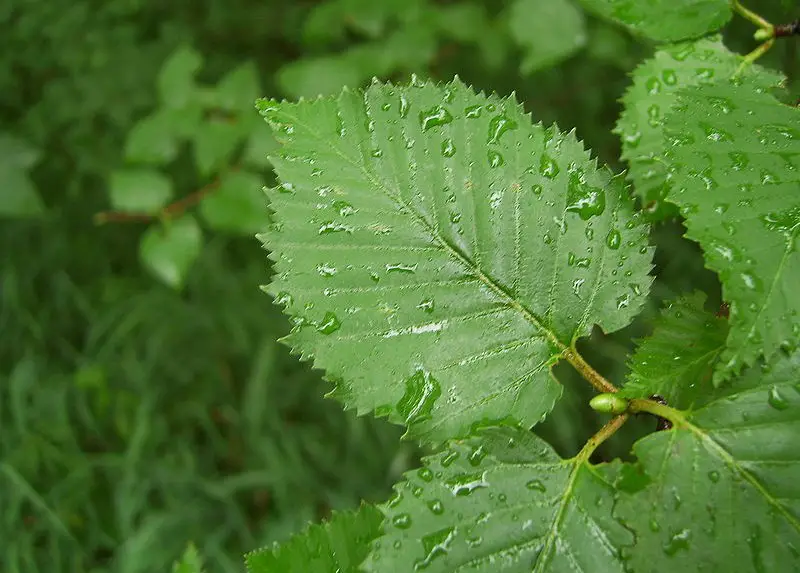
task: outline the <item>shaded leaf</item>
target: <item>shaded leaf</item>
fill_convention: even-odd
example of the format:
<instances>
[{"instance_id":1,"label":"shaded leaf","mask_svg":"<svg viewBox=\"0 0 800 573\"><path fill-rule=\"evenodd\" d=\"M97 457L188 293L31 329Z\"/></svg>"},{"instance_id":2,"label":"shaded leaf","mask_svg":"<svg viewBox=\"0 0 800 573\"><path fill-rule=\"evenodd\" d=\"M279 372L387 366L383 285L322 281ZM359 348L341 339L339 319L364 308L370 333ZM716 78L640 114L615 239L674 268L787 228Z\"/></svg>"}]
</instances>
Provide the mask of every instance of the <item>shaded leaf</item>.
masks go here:
<instances>
[{"instance_id":1,"label":"shaded leaf","mask_svg":"<svg viewBox=\"0 0 800 573\"><path fill-rule=\"evenodd\" d=\"M143 236L140 243L140 256L144 265L153 275L166 284L176 289L182 288L189 270L200 253L202 245L202 233L195 219L189 215L185 215L178 219L169 221L166 225L151 225Z\"/></svg>"},{"instance_id":2,"label":"shaded leaf","mask_svg":"<svg viewBox=\"0 0 800 573\"><path fill-rule=\"evenodd\" d=\"M636 534L636 548L627 555L629 567L635 571L675 571L790 572L800 569L800 458L800 393L797 385L800 372L800 352L790 358L780 355L765 369L753 367L705 406L683 415L672 430L653 434L635 444L634 451L649 482L642 490L618 498L614 513Z\"/></svg>"},{"instance_id":3,"label":"shaded leaf","mask_svg":"<svg viewBox=\"0 0 800 573\"><path fill-rule=\"evenodd\" d=\"M269 169L272 165L268 157L277 152L279 147L271 131L262 124L253 129L247 141L242 158L242 162L251 167L259 169Z\"/></svg>"},{"instance_id":4,"label":"shaded leaf","mask_svg":"<svg viewBox=\"0 0 800 573\"><path fill-rule=\"evenodd\" d=\"M0 133L0 169L5 168L14 167L23 170L29 169L35 165L41 156L41 151L25 140L8 133Z\"/></svg>"},{"instance_id":5,"label":"shaded leaf","mask_svg":"<svg viewBox=\"0 0 800 573\"><path fill-rule=\"evenodd\" d=\"M555 65L568 57L584 46L587 40L584 15L570 0L551 0L544 2L537 0L517 0L511 5L508 15L510 33L518 45L523 48L524 55L520 68L523 73L527 74L546 67Z\"/></svg>"},{"instance_id":6,"label":"shaded leaf","mask_svg":"<svg viewBox=\"0 0 800 573\"><path fill-rule=\"evenodd\" d=\"M686 219L687 237L696 240L704 249L707 266L720 274L724 300L730 302L730 331L718 370L718 380L734 374L763 354L769 359L781 346L795 347L800 339L800 299L795 291L800 281L800 257L797 246L800 222L800 110L780 103L760 86L751 84L731 85L727 82L688 89L681 92L674 112L667 117L664 129L667 140L667 159L673 184L668 199L678 205Z\"/></svg>"},{"instance_id":7,"label":"shaded leaf","mask_svg":"<svg viewBox=\"0 0 800 573\"><path fill-rule=\"evenodd\" d=\"M666 307L656 321L652 335L642 340L630 360L630 374L620 394L632 398L647 398L654 393L665 398L672 407L686 409L705 400L713 367L723 348L728 331L727 322L724 318L714 316L703 308L705 295L699 292L679 299Z\"/></svg>"},{"instance_id":8,"label":"shaded leaf","mask_svg":"<svg viewBox=\"0 0 800 573\"><path fill-rule=\"evenodd\" d=\"M679 90L690 86L728 80L738 68L742 57L723 46L719 35L710 38L663 47L650 59L642 63L632 74L633 83L623 96L623 111L614 131L622 137L622 158L629 163L628 177L634 184L634 192L641 199L644 210L654 221L678 215L677 207L665 200L670 184L663 159L664 145L663 129L665 117L675 103ZM743 76L766 86L777 85L782 81L782 75L753 64L744 70Z\"/></svg>"},{"instance_id":9,"label":"shaded leaf","mask_svg":"<svg viewBox=\"0 0 800 573\"><path fill-rule=\"evenodd\" d=\"M27 173L23 168L12 165L0 165L0 215L14 217L35 217L44 213L45 207L36 188Z\"/></svg>"},{"instance_id":10,"label":"shaded leaf","mask_svg":"<svg viewBox=\"0 0 800 573\"><path fill-rule=\"evenodd\" d=\"M365 558L369 550L369 543L380 534L381 514L373 505L362 505L357 512L334 512L331 518L324 523L311 525L304 533L295 536L286 542L246 554L247 573L357 573L359 565Z\"/></svg>"},{"instance_id":11,"label":"shaded leaf","mask_svg":"<svg viewBox=\"0 0 800 573\"><path fill-rule=\"evenodd\" d=\"M727 23L732 14L730 0L579 0L586 8L602 17L615 21L635 33L660 42L674 42L697 37L719 29Z\"/></svg>"},{"instance_id":12,"label":"shaded leaf","mask_svg":"<svg viewBox=\"0 0 800 573\"><path fill-rule=\"evenodd\" d=\"M621 549L634 543L634 536L612 517L614 490L606 480L602 466L591 466L587 461L593 447L588 448L571 460L561 459L548 444L532 433L509 428L491 428L465 441L453 442L446 451L425 459L423 468L405 475L406 481L398 485L394 497L381 508L385 513L384 534L373 546L373 550L364 567L369 571L412 571L449 572L462 570L511 573L550 572L624 572Z\"/></svg>"},{"instance_id":13,"label":"shaded leaf","mask_svg":"<svg viewBox=\"0 0 800 573\"><path fill-rule=\"evenodd\" d=\"M267 206L267 199L263 191L263 182L258 175L244 171L236 171L225 174L222 178L219 186L200 202L200 211L203 217L213 229L224 231L229 231L245 234L254 234L265 229L269 221Z\"/></svg>"},{"instance_id":14,"label":"shaded leaf","mask_svg":"<svg viewBox=\"0 0 800 573\"><path fill-rule=\"evenodd\" d=\"M345 91L340 97L297 103L260 102L282 148L272 160L283 185L269 194L277 223L262 237L276 263L277 275L269 290L295 319L288 343L338 383L333 394L360 412L371 410L412 427L410 433L433 440L462 435L481 420L505 420L530 426L546 415L560 394L560 387L549 375L549 368L597 323L608 332L625 326L637 313L649 289L650 250L647 244L647 229L633 213L620 179L599 168L573 135L532 124L515 100L478 95L458 81L448 85L372 86L366 93Z\"/></svg>"},{"instance_id":15,"label":"shaded leaf","mask_svg":"<svg viewBox=\"0 0 800 573\"><path fill-rule=\"evenodd\" d=\"M115 210L126 212L141 213L156 213L168 203L173 195L172 181L165 175L157 171L145 169L129 169L113 172L110 177L109 190L110 202Z\"/></svg>"},{"instance_id":16,"label":"shaded leaf","mask_svg":"<svg viewBox=\"0 0 800 573\"><path fill-rule=\"evenodd\" d=\"M176 157L178 152L178 142L173 129L162 113L157 112L139 120L127 134L124 151L125 159L130 162L160 165L166 165Z\"/></svg>"}]
</instances>

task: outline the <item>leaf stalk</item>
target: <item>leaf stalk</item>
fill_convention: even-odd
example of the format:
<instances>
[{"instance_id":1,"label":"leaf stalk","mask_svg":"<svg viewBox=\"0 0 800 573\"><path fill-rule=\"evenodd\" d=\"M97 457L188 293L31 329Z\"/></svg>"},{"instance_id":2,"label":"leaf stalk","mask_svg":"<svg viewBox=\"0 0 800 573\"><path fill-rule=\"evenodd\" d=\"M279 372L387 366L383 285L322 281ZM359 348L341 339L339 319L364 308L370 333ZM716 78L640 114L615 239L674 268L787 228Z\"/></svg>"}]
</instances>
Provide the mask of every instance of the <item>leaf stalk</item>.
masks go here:
<instances>
[{"instance_id":1,"label":"leaf stalk","mask_svg":"<svg viewBox=\"0 0 800 573\"><path fill-rule=\"evenodd\" d=\"M602 393L614 393L619 392L617 388L601 375L590 365L586 361L577 351L574 347L569 347L563 350L562 355L578 372L586 380L597 390Z\"/></svg>"}]
</instances>

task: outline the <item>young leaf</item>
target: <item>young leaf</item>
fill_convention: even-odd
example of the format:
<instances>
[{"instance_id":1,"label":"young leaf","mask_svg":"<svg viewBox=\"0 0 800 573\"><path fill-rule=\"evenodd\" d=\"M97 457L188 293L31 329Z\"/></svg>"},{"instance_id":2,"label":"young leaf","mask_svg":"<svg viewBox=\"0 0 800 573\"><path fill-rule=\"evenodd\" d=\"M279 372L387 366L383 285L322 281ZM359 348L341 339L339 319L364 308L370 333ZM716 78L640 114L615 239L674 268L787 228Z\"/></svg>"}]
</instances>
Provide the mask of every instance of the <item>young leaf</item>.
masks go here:
<instances>
[{"instance_id":1,"label":"young leaf","mask_svg":"<svg viewBox=\"0 0 800 573\"><path fill-rule=\"evenodd\" d=\"M200 173L206 175L210 174L229 163L233 152L244 136L240 127L234 123L217 119L209 119L198 126L193 136L195 162Z\"/></svg>"},{"instance_id":2,"label":"young leaf","mask_svg":"<svg viewBox=\"0 0 800 573\"><path fill-rule=\"evenodd\" d=\"M632 74L633 83L623 96L623 111L615 129L622 139L622 157L629 165L628 177L634 184L634 191L641 200L644 210L653 221L677 215L677 207L665 201L670 184L663 158L664 141L663 132L664 119L674 104L679 90L690 86L726 80L732 76L740 64L740 56L731 52L723 45L718 35L710 38L663 47L650 59L641 64ZM765 86L777 86L783 77L775 72L753 64L744 70L744 76Z\"/></svg>"},{"instance_id":3,"label":"young leaf","mask_svg":"<svg viewBox=\"0 0 800 573\"><path fill-rule=\"evenodd\" d=\"M260 91L258 71L254 63L248 62L235 68L223 77L218 83L214 91L214 100L219 107L234 112L244 111L252 113L252 102L256 100Z\"/></svg>"},{"instance_id":4,"label":"young leaf","mask_svg":"<svg viewBox=\"0 0 800 573\"><path fill-rule=\"evenodd\" d=\"M452 443L448 450L425 459L423 468L406 474L406 481L396 487L396 495L381 509L385 512L384 535L373 544L373 550L363 567L369 572L408 571L450 572L454 571L511 572L624 571L619 552L634 543L633 535L613 518L614 490L606 480L602 466L591 466L587 461L593 447L587 448L570 461L560 458L545 441L530 432L509 428L490 428L467 440Z\"/></svg>"},{"instance_id":5,"label":"young leaf","mask_svg":"<svg viewBox=\"0 0 800 573\"><path fill-rule=\"evenodd\" d=\"M0 165L0 212L0 216L23 217L37 217L42 215L45 210L44 204L34 184L25 169L13 165Z\"/></svg>"},{"instance_id":6,"label":"young leaf","mask_svg":"<svg viewBox=\"0 0 800 573\"><path fill-rule=\"evenodd\" d=\"M157 112L139 120L127 134L124 151L125 159L130 162L160 165L167 165L177 156L179 143L172 127L166 119L166 112Z\"/></svg>"},{"instance_id":7,"label":"young leaf","mask_svg":"<svg viewBox=\"0 0 800 573\"><path fill-rule=\"evenodd\" d=\"M655 393L664 397L673 408L687 409L700 402L710 385L705 384L710 378L716 361L724 347L728 330L727 321L704 310L705 295L698 292L675 301L666 308L656 322L653 334L642 341L630 361L630 375L619 395L631 398L647 398Z\"/></svg>"},{"instance_id":8,"label":"young leaf","mask_svg":"<svg viewBox=\"0 0 800 573\"><path fill-rule=\"evenodd\" d=\"M187 274L191 266L199 255L202 245L202 233L195 219L189 215L185 215L180 218L169 222L165 226L151 225L142 237L140 244L140 256L145 267L164 283L176 289L180 289L183 285Z\"/></svg>"},{"instance_id":9,"label":"young leaf","mask_svg":"<svg viewBox=\"0 0 800 573\"><path fill-rule=\"evenodd\" d=\"M273 548L266 548L246 554L247 573L357 573L359 564L367 557L370 542L380 534L381 512L372 505L362 505L357 512L334 512L333 516L325 523L311 525L303 534L297 535L284 544L275 544Z\"/></svg>"},{"instance_id":10,"label":"young leaf","mask_svg":"<svg viewBox=\"0 0 800 573\"><path fill-rule=\"evenodd\" d=\"M371 410L409 426L412 434L434 440L467 434L474 423L486 420L507 420L529 426L543 418L560 394L560 387L549 375L549 367L564 356L577 360L569 347L596 323L609 332L627 325L648 293L651 250L647 245L647 228L633 213L621 180L595 164L573 135L531 124L516 100L480 95L458 81L444 86L425 85L398 86L374 84L364 93L345 91L339 97L293 104L263 101L259 104L282 146L282 156L271 159L283 184L270 194L277 223L262 238L276 263L276 277L269 290L296 321L287 342L339 384L333 394L360 412Z\"/></svg>"},{"instance_id":11,"label":"young leaf","mask_svg":"<svg viewBox=\"0 0 800 573\"><path fill-rule=\"evenodd\" d=\"M704 407L681 416L671 431L657 432L637 442L633 449L650 483L643 490L619 496L614 512L636 535L636 547L627 556L627 566L634 571L797 571L800 566L800 459L800 393L798 389L800 353L796 352L790 357L780 356L766 369L753 367Z\"/></svg>"},{"instance_id":12,"label":"young leaf","mask_svg":"<svg viewBox=\"0 0 800 573\"><path fill-rule=\"evenodd\" d=\"M517 44L524 49L525 54L520 67L522 73L527 74L548 66L552 66L565 59L584 46L587 40L584 13L569 0L551 0L544 2L537 0L517 0L511 5L508 15L511 34Z\"/></svg>"},{"instance_id":13,"label":"young leaf","mask_svg":"<svg viewBox=\"0 0 800 573\"><path fill-rule=\"evenodd\" d=\"M719 29L730 19L732 14L729 0L580 0L586 9L623 25L633 32L642 35L659 42L673 42L698 37Z\"/></svg>"},{"instance_id":14,"label":"young leaf","mask_svg":"<svg viewBox=\"0 0 800 573\"><path fill-rule=\"evenodd\" d=\"M730 330L716 379L722 379L753 363L762 353L768 360L781 346L794 347L800 339L800 298L795 294L800 278L800 255L797 248L800 217L800 110L780 103L761 87L748 84L732 85L727 82L688 89L680 94L674 112L667 117L664 130L668 142L667 157L673 182L669 200L677 204L686 218L687 236L699 242L704 250L708 268L719 272L725 300L730 302Z\"/></svg>"}]
</instances>

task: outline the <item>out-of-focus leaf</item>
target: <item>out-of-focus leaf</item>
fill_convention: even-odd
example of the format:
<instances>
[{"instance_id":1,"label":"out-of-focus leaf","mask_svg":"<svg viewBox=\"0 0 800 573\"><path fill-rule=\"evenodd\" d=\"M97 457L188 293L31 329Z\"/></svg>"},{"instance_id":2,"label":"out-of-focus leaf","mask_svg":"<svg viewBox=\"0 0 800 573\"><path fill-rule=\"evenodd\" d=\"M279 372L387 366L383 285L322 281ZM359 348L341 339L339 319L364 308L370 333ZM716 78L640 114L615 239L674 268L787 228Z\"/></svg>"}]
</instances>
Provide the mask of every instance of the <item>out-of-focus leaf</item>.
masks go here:
<instances>
[{"instance_id":1,"label":"out-of-focus leaf","mask_svg":"<svg viewBox=\"0 0 800 573\"><path fill-rule=\"evenodd\" d=\"M732 13L730 0L579 0L586 9L625 26L633 32L660 42L674 42L698 37L721 28L731 17Z\"/></svg>"},{"instance_id":2,"label":"out-of-focus leaf","mask_svg":"<svg viewBox=\"0 0 800 573\"><path fill-rule=\"evenodd\" d=\"M303 59L283 66L278 73L277 79L283 93L296 98L301 97L313 97L335 93L341 90L344 85L353 88L359 87L363 80L364 74L356 61L350 58L333 56L322 56L324 57Z\"/></svg>"},{"instance_id":3,"label":"out-of-focus leaf","mask_svg":"<svg viewBox=\"0 0 800 573\"><path fill-rule=\"evenodd\" d=\"M234 122L212 118L199 125L193 137L195 162L200 173L207 176L220 168L226 166L230 162L232 154L243 137L242 128Z\"/></svg>"},{"instance_id":4,"label":"out-of-focus leaf","mask_svg":"<svg viewBox=\"0 0 800 573\"><path fill-rule=\"evenodd\" d=\"M174 159L178 152L178 143L173 128L166 120L164 114L157 112L153 114L143 118L132 127L127 136L124 149L125 159L130 162L159 165L166 165Z\"/></svg>"},{"instance_id":5,"label":"out-of-focus leaf","mask_svg":"<svg viewBox=\"0 0 800 573\"><path fill-rule=\"evenodd\" d=\"M259 126L253 129L247 143L243 154L242 161L245 165L259 169L266 169L272 166L268 157L279 149L279 145L272 134L271 130L264 127L263 122Z\"/></svg>"},{"instance_id":6,"label":"out-of-focus leaf","mask_svg":"<svg viewBox=\"0 0 800 573\"><path fill-rule=\"evenodd\" d=\"M445 36L461 42L473 42L480 43L483 33L490 24L483 4L472 2L461 2L456 4L432 5L432 15L437 30Z\"/></svg>"},{"instance_id":7,"label":"out-of-focus leaf","mask_svg":"<svg viewBox=\"0 0 800 573\"><path fill-rule=\"evenodd\" d=\"M200 204L200 211L203 217L212 228L223 231L231 231L244 234L252 234L264 230L269 222L267 206L267 198L263 190L263 182L258 175L244 171L234 171L223 176L218 188L205 197Z\"/></svg>"},{"instance_id":8,"label":"out-of-focus leaf","mask_svg":"<svg viewBox=\"0 0 800 573\"><path fill-rule=\"evenodd\" d=\"M25 170L19 167L0 164L0 215L14 217L35 217L42 214L45 208L37 190ZM23 163L29 160L23 159Z\"/></svg>"},{"instance_id":9,"label":"out-of-focus leaf","mask_svg":"<svg viewBox=\"0 0 800 573\"><path fill-rule=\"evenodd\" d=\"M173 53L163 64L157 78L157 88L161 102L168 107L182 107L188 103L195 88L194 76L202 68L202 55L190 46L182 46Z\"/></svg>"},{"instance_id":10,"label":"out-of-focus leaf","mask_svg":"<svg viewBox=\"0 0 800 573\"><path fill-rule=\"evenodd\" d=\"M216 105L230 111L244 111L253 113L253 102L260 96L261 90L257 69L252 62L248 62L235 68L223 77L216 85L215 94Z\"/></svg>"},{"instance_id":11,"label":"out-of-focus leaf","mask_svg":"<svg viewBox=\"0 0 800 573\"><path fill-rule=\"evenodd\" d=\"M530 73L542 68L553 65L568 57L586 44L587 39L583 12L569 0L549 0L545 2L538 0L516 0L511 6L508 15L511 34L517 44L523 48L525 54L520 68L523 73Z\"/></svg>"},{"instance_id":12,"label":"out-of-focus leaf","mask_svg":"<svg viewBox=\"0 0 800 573\"><path fill-rule=\"evenodd\" d=\"M189 270L200 253L202 246L202 231L192 215L184 215L178 219L172 220L163 225L152 225L144 234L140 243L140 256L144 265L153 275L166 284L176 289L180 289L184 283Z\"/></svg>"},{"instance_id":13,"label":"out-of-focus leaf","mask_svg":"<svg viewBox=\"0 0 800 573\"><path fill-rule=\"evenodd\" d=\"M194 544L189 544L186 549L180 560L173 564L172 573L203 573L203 564L199 554Z\"/></svg>"},{"instance_id":14,"label":"out-of-focus leaf","mask_svg":"<svg viewBox=\"0 0 800 573\"><path fill-rule=\"evenodd\" d=\"M129 169L113 172L110 177L109 193L111 204L115 210L126 212L141 213L155 213L167 204L173 195L172 181L162 173L154 170L144 169Z\"/></svg>"},{"instance_id":15,"label":"out-of-focus leaf","mask_svg":"<svg viewBox=\"0 0 800 573\"><path fill-rule=\"evenodd\" d=\"M0 133L0 168L16 167L25 170L31 168L39 159L41 154L39 150L26 141L8 133Z\"/></svg>"}]
</instances>

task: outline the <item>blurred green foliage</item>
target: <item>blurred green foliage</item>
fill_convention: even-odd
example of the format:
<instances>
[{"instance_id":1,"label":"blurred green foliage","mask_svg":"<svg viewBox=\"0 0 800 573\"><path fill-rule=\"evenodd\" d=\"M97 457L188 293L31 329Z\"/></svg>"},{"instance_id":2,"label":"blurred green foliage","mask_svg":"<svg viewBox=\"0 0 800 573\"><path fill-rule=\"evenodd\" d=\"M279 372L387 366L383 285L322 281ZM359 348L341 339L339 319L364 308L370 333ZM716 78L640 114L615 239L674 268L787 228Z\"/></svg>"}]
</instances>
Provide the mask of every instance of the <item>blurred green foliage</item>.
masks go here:
<instances>
[{"instance_id":1,"label":"blurred green foliage","mask_svg":"<svg viewBox=\"0 0 800 573\"><path fill-rule=\"evenodd\" d=\"M146 572L163 570L183 556L175 571L198 569L196 554L184 553L188 541L196 543L207 571L242 571L243 553L281 539L337 509L354 508L360 499L378 500L420 453L412 444L398 442L402 429L340 411L338 404L321 398L329 386L275 341L289 330L286 321L257 286L269 281L264 256L252 235L269 220L259 187L274 183L267 156L275 143L252 106L256 96L309 97L367 83L372 76L404 82L411 72L446 80L455 74L476 87L504 94L513 91L537 120L575 130L602 161L619 170L619 142L612 132L629 72L653 47L586 13L572 0L415 0L233 1L75 0L69 3L19 0L0 5L0 450L0 568L3 572ZM700 277L713 304L719 304L719 284L703 267L697 246L682 239L680 222L658 226L652 239L670 258L655 256L664 279L655 285L650 311ZM594 419L574 420L588 396L576 390L560 403L541 430L562 452L574 451L597 425ZM646 334L639 322L609 338L596 333L599 351L588 356L614 382L622 378L632 338ZM796 78L799 66L796 43L779 44L762 60ZM792 2L766 0L757 7L764 16L781 23L799 15ZM735 20L728 29L728 44L743 53L753 48L751 25ZM626 455L635 428L601 447L602 456Z\"/></svg>"}]
</instances>

